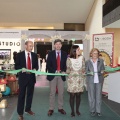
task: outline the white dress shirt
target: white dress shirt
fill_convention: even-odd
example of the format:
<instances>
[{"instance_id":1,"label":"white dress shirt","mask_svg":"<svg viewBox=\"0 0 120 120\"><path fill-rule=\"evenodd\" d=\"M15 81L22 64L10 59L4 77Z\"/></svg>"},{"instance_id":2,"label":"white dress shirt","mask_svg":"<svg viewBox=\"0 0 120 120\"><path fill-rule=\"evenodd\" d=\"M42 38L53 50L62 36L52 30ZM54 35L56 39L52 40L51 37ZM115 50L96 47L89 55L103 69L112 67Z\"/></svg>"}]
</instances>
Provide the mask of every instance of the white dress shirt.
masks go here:
<instances>
[{"instance_id":1,"label":"white dress shirt","mask_svg":"<svg viewBox=\"0 0 120 120\"><path fill-rule=\"evenodd\" d=\"M99 83L98 73L96 72L98 72L97 69L97 64L98 60L95 61L97 62L93 62L91 58L91 60L93 65L94 71L94 83Z\"/></svg>"},{"instance_id":2,"label":"white dress shirt","mask_svg":"<svg viewBox=\"0 0 120 120\"><path fill-rule=\"evenodd\" d=\"M56 59L58 55L58 51L59 52L60 60L61 58L61 50L59 51L56 50Z\"/></svg>"}]
</instances>

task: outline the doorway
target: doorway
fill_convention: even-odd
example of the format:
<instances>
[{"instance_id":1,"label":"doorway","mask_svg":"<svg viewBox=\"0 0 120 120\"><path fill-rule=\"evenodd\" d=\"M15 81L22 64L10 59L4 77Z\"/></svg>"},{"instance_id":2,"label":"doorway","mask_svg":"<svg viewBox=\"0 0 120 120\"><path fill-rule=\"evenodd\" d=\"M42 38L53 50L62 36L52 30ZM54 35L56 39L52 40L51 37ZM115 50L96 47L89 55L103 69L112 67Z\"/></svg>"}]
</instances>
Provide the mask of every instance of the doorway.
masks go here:
<instances>
[{"instance_id":1,"label":"doorway","mask_svg":"<svg viewBox=\"0 0 120 120\"><path fill-rule=\"evenodd\" d=\"M41 55L40 56L40 58L45 59L46 59L46 56L47 52L52 50L52 43L50 42L38 42L36 45L37 50L37 54Z\"/></svg>"}]
</instances>

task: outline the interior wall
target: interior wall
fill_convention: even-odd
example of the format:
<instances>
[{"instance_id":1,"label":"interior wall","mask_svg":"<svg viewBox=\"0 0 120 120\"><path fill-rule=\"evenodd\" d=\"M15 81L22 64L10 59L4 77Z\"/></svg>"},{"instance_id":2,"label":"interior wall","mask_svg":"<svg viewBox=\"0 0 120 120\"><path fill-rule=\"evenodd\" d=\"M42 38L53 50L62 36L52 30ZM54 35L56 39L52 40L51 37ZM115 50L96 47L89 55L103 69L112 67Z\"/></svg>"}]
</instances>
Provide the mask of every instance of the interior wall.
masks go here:
<instances>
[{"instance_id":1,"label":"interior wall","mask_svg":"<svg viewBox=\"0 0 120 120\"><path fill-rule=\"evenodd\" d=\"M89 31L90 37L90 50L93 46L92 45L93 34L105 33L105 29L103 28L102 27L102 6L104 2L104 0L95 0L95 1L91 10L85 24L85 30L88 31Z\"/></svg>"},{"instance_id":2,"label":"interior wall","mask_svg":"<svg viewBox=\"0 0 120 120\"><path fill-rule=\"evenodd\" d=\"M113 32L114 34L114 46L113 59L113 66L117 66L118 64L118 59L120 56L120 28L106 28L106 32L110 33Z\"/></svg>"}]
</instances>

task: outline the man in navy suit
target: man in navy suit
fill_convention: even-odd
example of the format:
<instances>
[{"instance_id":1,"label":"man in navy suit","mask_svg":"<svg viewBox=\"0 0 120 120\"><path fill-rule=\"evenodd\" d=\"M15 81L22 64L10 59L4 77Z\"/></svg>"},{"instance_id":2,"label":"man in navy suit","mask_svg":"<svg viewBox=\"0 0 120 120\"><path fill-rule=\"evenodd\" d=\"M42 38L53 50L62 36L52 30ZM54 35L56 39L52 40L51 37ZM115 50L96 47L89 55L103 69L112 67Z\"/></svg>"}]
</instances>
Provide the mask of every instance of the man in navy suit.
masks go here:
<instances>
[{"instance_id":1,"label":"man in navy suit","mask_svg":"<svg viewBox=\"0 0 120 120\"><path fill-rule=\"evenodd\" d=\"M49 52L47 60L47 64L46 66L48 70L49 73L62 73L66 72L66 64L67 54L63 51L61 49L62 45L62 41L60 39L56 39L54 42L54 44L55 50L54 50L50 52ZM51 116L53 114L55 105L55 99L56 87L57 85L58 91L58 112L60 112L62 114L66 114L66 113L63 109L63 100L64 86L65 76L49 76L48 74L47 79L47 80L51 81L49 82L50 86L50 105L48 113L48 116Z\"/></svg>"},{"instance_id":2,"label":"man in navy suit","mask_svg":"<svg viewBox=\"0 0 120 120\"><path fill-rule=\"evenodd\" d=\"M23 115L25 100L25 95L26 97L26 101L25 112L30 115L35 115L35 113L31 111L32 98L33 98L34 87L36 80L35 74L27 72L24 69L23 71L19 73L19 93L18 98L17 111L19 116L19 120L23 120ZM28 68L26 69L38 70L38 63L37 54L36 54L32 52L33 47L33 43L32 41L28 41L26 42L25 43L25 51L18 53L16 59L15 65L15 69Z\"/></svg>"}]
</instances>

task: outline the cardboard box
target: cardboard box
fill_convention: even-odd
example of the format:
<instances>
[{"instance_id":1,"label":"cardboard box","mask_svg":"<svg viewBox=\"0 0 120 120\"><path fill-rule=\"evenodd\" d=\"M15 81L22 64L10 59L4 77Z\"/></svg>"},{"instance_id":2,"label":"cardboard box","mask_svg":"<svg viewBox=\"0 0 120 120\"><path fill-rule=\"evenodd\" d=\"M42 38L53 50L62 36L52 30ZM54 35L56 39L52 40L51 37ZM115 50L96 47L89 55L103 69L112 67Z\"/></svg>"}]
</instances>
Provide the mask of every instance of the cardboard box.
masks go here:
<instances>
[{"instance_id":1,"label":"cardboard box","mask_svg":"<svg viewBox=\"0 0 120 120\"><path fill-rule=\"evenodd\" d=\"M6 90L6 84L1 84L0 86L1 92L7 91Z\"/></svg>"}]
</instances>

